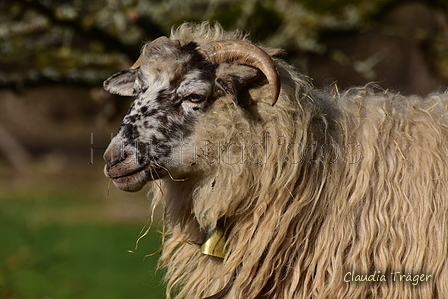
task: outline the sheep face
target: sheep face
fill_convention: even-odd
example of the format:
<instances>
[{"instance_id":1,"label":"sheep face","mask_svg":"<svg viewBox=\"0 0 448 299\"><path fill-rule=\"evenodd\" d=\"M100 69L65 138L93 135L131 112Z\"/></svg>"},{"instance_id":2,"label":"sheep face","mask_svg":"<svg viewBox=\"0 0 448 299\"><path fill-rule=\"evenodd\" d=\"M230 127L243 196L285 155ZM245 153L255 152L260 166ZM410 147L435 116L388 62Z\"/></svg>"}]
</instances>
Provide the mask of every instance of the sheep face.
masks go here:
<instances>
[{"instance_id":1,"label":"sheep face","mask_svg":"<svg viewBox=\"0 0 448 299\"><path fill-rule=\"evenodd\" d=\"M182 153L182 147L192 134L194 126L200 116L205 113L214 100L213 92L216 66L206 61L200 53L195 50L196 46L193 42L182 46L178 41L163 38L155 45L147 44L143 51L140 64L137 68L122 71L109 78L104 84L105 89L112 93L128 96L137 96L124 119L116 136L114 137L104 155L105 163L105 174L112 179L117 187L126 191L138 191L149 181L167 175L167 169L172 169L171 165L179 165L185 163L184 158L190 153Z\"/></svg>"},{"instance_id":2,"label":"sheep face","mask_svg":"<svg viewBox=\"0 0 448 299\"><path fill-rule=\"evenodd\" d=\"M170 174L180 177L189 175L194 171L195 147L183 147L194 139L194 128L200 117L205 114L218 98L223 97L236 104L239 90L264 73L271 87L275 104L280 88L278 71L272 58L261 49L247 42L227 40L198 46L195 42L182 43L177 40L161 37L145 46L139 59L129 70L122 71L112 76L104 82L104 88L109 92L125 96L135 96L136 99L125 117L117 135L113 139L104 155L106 176L111 177L117 187L126 191L138 191L150 180L158 179Z\"/></svg>"}]
</instances>

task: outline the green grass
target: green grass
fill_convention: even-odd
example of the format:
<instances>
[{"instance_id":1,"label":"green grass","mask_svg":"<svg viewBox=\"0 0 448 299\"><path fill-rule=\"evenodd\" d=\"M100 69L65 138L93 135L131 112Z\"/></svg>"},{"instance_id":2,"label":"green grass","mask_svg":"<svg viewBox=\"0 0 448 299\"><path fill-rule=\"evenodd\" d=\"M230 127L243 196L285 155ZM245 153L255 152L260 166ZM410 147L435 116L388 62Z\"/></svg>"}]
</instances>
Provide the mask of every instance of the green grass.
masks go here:
<instances>
[{"instance_id":1,"label":"green grass","mask_svg":"<svg viewBox=\"0 0 448 299\"><path fill-rule=\"evenodd\" d=\"M157 255L144 259L145 255L156 252L160 245L160 235L154 227L147 237L143 238L136 253L130 254L127 250L132 249L143 224L119 223L98 218L89 220L80 213L78 222L75 213L70 213L89 203L80 200L54 197L44 198L16 198L0 199L0 298L9 299L83 299L110 299L149 298L153 299L164 298L164 288L162 284L162 270L156 271Z\"/></svg>"}]
</instances>

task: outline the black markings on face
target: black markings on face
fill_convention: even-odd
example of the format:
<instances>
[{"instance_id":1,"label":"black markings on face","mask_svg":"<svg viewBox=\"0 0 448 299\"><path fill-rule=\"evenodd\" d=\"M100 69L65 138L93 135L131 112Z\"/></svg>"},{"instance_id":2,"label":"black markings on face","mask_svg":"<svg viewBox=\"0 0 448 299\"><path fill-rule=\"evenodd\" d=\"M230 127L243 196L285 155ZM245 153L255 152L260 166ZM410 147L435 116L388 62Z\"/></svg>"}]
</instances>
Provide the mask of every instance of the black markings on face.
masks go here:
<instances>
[{"instance_id":1,"label":"black markings on face","mask_svg":"<svg viewBox=\"0 0 448 299\"><path fill-rule=\"evenodd\" d=\"M133 115L128 115L126 116L124 121L127 123L135 123L140 120L142 116L140 115L142 114L131 114Z\"/></svg>"},{"instance_id":2,"label":"black markings on face","mask_svg":"<svg viewBox=\"0 0 448 299\"><path fill-rule=\"evenodd\" d=\"M148 120L145 120L143 124L145 125L143 126L147 129L151 129L154 128L149 122Z\"/></svg>"},{"instance_id":3,"label":"black markings on face","mask_svg":"<svg viewBox=\"0 0 448 299\"><path fill-rule=\"evenodd\" d=\"M148 143L141 142L137 142L136 144L137 154L137 162L142 165L147 164L151 161L150 146Z\"/></svg>"},{"instance_id":4,"label":"black markings on face","mask_svg":"<svg viewBox=\"0 0 448 299\"><path fill-rule=\"evenodd\" d=\"M138 164L146 164L152 161L158 162L163 159L168 160L174 148L183 142L182 140L193 133L194 125L200 115L200 110L205 111L211 104L212 85L214 81L216 66L211 64L196 50L197 44L189 43L182 46L178 43L173 43L170 50L165 47L154 49L155 61L149 60L148 65L153 65L152 69L139 71L134 88L139 90L137 97L128 112L119 131L126 144L134 147L138 153ZM204 101L193 102L187 100L192 93L203 97ZM148 78L144 77L145 72L150 74ZM166 60L163 68L159 66Z\"/></svg>"},{"instance_id":5,"label":"black markings on face","mask_svg":"<svg viewBox=\"0 0 448 299\"><path fill-rule=\"evenodd\" d=\"M139 137L139 133L136 126L132 124L127 124L123 123L120 128L119 131L119 132L126 141L130 141L138 138Z\"/></svg>"},{"instance_id":6,"label":"black markings on face","mask_svg":"<svg viewBox=\"0 0 448 299\"><path fill-rule=\"evenodd\" d=\"M143 113L142 114L142 118L145 119L146 119L158 113L159 110L158 109L154 109L146 110L149 108L145 107L144 107L146 111Z\"/></svg>"},{"instance_id":7,"label":"black markings on face","mask_svg":"<svg viewBox=\"0 0 448 299\"><path fill-rule=\"evenodd\" d=\"M159 114L161 115L157 115L155 118L160 126L167 126L168 124L168 119L167 114Z\"/></svg>"}]
</instances>

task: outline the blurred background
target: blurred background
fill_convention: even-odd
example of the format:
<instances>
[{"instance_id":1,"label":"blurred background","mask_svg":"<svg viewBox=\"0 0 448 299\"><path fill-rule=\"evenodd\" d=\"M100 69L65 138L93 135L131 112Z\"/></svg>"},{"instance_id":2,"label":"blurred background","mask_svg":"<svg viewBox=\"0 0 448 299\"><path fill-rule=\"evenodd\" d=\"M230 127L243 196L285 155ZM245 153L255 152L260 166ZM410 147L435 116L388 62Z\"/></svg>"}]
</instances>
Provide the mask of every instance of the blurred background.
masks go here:
<instances>
[{"instance_id":1,"label":"blurred background","mask_svg":"<svg viewBox=\"0 0 448 299\"><path fill-rule=\"evenodd\" d=\"M310 77L317 88L333 84L341 89L374 81L385 88L406 94L425 95L433 91L446 91L448 84L448 2L444 0L419 1L379 0L209 0L99 0L93 1L71 0L2 0L0 4L0 299L59 298L164 298L162 270L157 270L157 251L161 244L160 226L155 224L134 253L129 253L150 218L150 197L148 188L134 194L119 191L104 177L102 155L132 100L109 95L101 89L102 81L117 71L129 67L138 56L142 44L162 35L169 35L171 28L185 21L218 21L228 30L239 28L250 34L253 41L285 49L288 54L283 58Z\"/></svg>"}]
</instances>

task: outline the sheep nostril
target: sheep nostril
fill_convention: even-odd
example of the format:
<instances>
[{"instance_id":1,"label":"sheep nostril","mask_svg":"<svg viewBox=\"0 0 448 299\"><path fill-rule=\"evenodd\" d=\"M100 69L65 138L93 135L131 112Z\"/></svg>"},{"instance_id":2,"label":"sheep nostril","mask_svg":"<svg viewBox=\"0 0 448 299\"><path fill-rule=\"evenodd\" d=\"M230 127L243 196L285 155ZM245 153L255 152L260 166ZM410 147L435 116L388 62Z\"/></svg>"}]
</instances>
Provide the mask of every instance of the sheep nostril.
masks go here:
<instances>
[{"instance_id":1,"label":"sheep nostril","mask_svg":"<svg viewBox=\"0 0 448 299\"><path fill-rule=\"evenodd\" d=\"M107 169L111 168L111 167L124 161L128 158L129 154L129 153L120 146L115 143L112 141L109 145L105 152L103 156L103 158L106 164Z\"/></svg>"}]
</instances>

